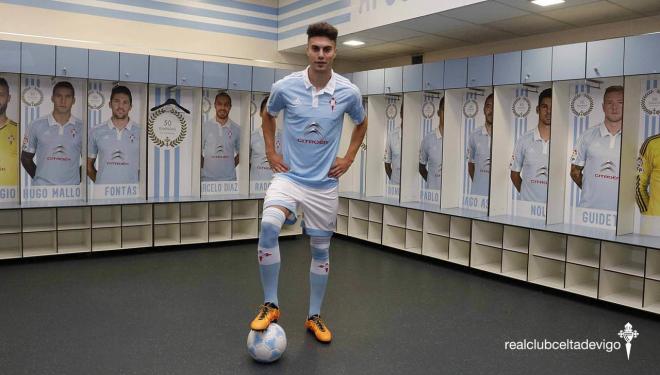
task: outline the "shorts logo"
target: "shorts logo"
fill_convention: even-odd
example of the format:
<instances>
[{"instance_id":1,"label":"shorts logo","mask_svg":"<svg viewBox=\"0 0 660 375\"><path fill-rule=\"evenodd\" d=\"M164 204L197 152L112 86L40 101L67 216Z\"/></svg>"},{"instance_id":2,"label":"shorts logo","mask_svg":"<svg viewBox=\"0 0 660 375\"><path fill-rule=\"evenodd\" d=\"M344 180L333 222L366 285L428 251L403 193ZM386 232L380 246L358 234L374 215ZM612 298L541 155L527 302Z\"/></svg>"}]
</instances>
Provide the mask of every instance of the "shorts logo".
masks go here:
<instances>
[{"instance_id":1,"label":"shorts logo","mask_svg":"<svg viewBox=\"0 0 660 375\"><path fill-rule=\"evenodd\" d=\"M101 91L97 90L98 89L88 90L88 109L93 110L98 110L102 108L104 106L105 102L105 98Z\"/></svg>"},{"instance_id":2,"label":"shorts logo","mask_svg":"<svg viewBox=\"0 0 660 375\"><path fill-rule=\"evenodd\" d=\"M523 96L519 96L514 99L512 106L512 113L518 118L526 118L529 114L531 110L531 102L527 97Z\"/></svg>"},{"instance_id":3,"label":"shorts logo","mask_svg":"<svg viewBox=\"0 0 660 375\"><path fill-rule=\"evenodd\" d=\"M577 94L571 99L570 104L570 109L574 116L579 117L584 117L588 116L592 112L594 105L594 100L592 96L588 93L581 92Z\"/></svg>"},{"instance_id":4,"label":"shorts logo","mask_svg":"<svg viewBox=\"0 0 660 375\"><path fill-rule=\"evenodd\" d=\"M651 89L645 93L642 97L641 102L641 109L647 114L651 116L656 115L660 115L660 89Z\"/></svg>"}]
</instances>

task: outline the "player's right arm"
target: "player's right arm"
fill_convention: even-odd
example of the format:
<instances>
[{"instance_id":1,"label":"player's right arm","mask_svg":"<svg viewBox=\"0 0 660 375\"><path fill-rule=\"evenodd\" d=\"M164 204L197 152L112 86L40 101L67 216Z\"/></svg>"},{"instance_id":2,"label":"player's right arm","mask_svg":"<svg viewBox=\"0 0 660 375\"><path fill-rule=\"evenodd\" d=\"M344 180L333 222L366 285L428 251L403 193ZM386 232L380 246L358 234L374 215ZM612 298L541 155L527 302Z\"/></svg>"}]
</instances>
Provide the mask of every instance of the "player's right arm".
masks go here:
<instances>
[{"instance_id":1,"label":"player's right arm","mask_svg":"<svg viewBox=\"0 0 660 375\"><path fill-rule=\"evenodd\" d=\"M586 156L587 147L585 137L586 132L580 136L578 140L572 156L570 173L570 177L579 188L582 188L582 184L583 170L586 163Z\"/></svg>"},{"instance_id":2,"label":"player's right arm","mask_svg":"<svg viewBox=\"0 0 660 375\"><path fill-rule=\"evenodd\" d=\"M428 162L428 157L425 146L425 142L423 140L420 146L418 170L420 175L422 176L425 181L427 181L428 173L428 169L427 171L426 165Z\"/></svg>"},{"instance_id":3,"label":"player's right arm","mask_svg":"<svg viewBox=\"0 0 660 375\"><path fill-rule=\"evenodd\" d=\"M37 140L36 131L34 131L33 125L31 125L25 138L24 143L23 150L21 154L21 163L28 174L34 179L36 172L36 164L34 163L34 159L37 147Z\"/></svg>"},{"instance_id":4,"label":"player's right arm","mask_svg":"<svg viewBox=\"0 0 660 375\"><path fill-rule=\"evenodd\" d=\"M636 201L641 213L643 214L647 212L650 198L648 191L648 186L652 169L651 161L653 157L653 150L648 147L651 139L647 139L640 149L640 154L638 160L638 173L636 181Z\"/></svg>"},{"instance_id":5,"label":"player's right arm","mask_svg":"<svg viewBox=\"0 0 660 375\"><path fill-rule=\"evenodd\" d=\"M87 170L87 174L92 181L96 182L97 171L94 165L97 157L98 151L98 147L96 142L95 133L93 130L89 138L88 145Z\"/></svg>"},{"instance_id":6,"label":"player's right arm","mask_svg":"<svg viewBox=\"0 0 660 375\"><path fill-rule=\"evenodd\" d=\"M385 171L389 179L390 178L391 179L392 172L391 161L391 145L389 132L386 139L385 153L384 156L384 165Z\"/></svg>"},{"instance_id":7,"label":"player's right arm","mask_svg":"<svg viewBox=\"0 0 660 375\"><path fill-rule=\"evenodd\" d=\"M279 173L288 171L288 168L284 162L283 156L277 153L275 144L276 122L277 113L286 108L286 105L281 85L283 81L279 81L272 86L270 95L266 106L267 110L263 118L262 128L264 139L266 157L273 171Z\"/></svg>"}]
</instances>

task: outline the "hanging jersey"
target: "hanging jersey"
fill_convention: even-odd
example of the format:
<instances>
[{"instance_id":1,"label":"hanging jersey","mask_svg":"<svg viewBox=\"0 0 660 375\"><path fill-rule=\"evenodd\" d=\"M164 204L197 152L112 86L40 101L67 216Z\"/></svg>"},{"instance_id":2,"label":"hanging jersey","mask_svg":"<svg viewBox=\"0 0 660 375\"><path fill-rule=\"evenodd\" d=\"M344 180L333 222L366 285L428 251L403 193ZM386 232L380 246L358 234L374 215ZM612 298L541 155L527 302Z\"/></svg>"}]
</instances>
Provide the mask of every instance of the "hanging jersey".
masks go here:
<instances>
[{"instance_id":1,"label":"hanging jersey","mask_svg":"<svg viewBox=\"0 0 660 375\"><path fill-rule=\"evenodd\" d=\"M488 196L489 190L491 147L491 137L484 126L472 132L469 137L467 154L468 156L468 162L476 164L470 192L473 195Z\"/></svg>"},{"instance_id":2,"label":"hanging jersey","mask_svg":"<svg viewBox=\"0 0 660 375\"><path fill-rule=\"evenodd\" d=\"M18 176L19 162L19 145L19 128L17 123L7 118L2 128L0 128L0 186L17 186L19 182Z\"/></svg>"},{"instance_id":3,"label":"hanging jersey","mask_svg":"<svg viewBox=\"0 0 660 375\"><path fill-rule=\"evenodd\" d=\"M240 151L240 127L234 122L229 119L224 126L217 122L215 118L208 121L203 125L202 148L202 155L204 158L204 164L202 170L202 181L232 181L236 180L236 172L235 157Z\"/></svg>"},{"instance_id":4,"label":"hanging jersey","mask_svg":"<svg viewBox=\"0 0 660 375\"><path fill-rule=\"evenodd\" d=\"M82 121L72 116L66 124L62 126L56 122L52 115L47 115L32 122L24 141L23 151L35 154L36 162L36 172L32 184L36 186L51 185L80 185L80 163L82 148L83 128Z\"/></svg>"},{"instance_id":5,"label":"hanging jersey","mask_svg":"<svg viewBox=\"0 0 660 375\"><path fill-rule=\"evenodd\" d=\"M395 126L393 130L387 134L386 144L384 158L384 162L391 164L391 170L390 184L400 184L401 164L401 146L402 142L401 135L401 127Z\"/></svg>"},{"instance_id":6,"label":"hanging jersey","mask_svg":"<svg viewBox=\"0 0 660 375\"><path fill-rule=\"evenodd\" d=\"M361 124L366 118L359 89L347 79L333 72L331 78L323 89L317 91L308 78L308 67L305 70L293 73L280 80L273 85L267 107L268 112L275 117L284 109L283 148L283 159L290 170L280 175L306 186L314 188L329 188L337 185L338 180L327 175L337 155L343 124L344 114L348 113L354 123Z\"/></svg>"},{"instance_id":7,"label":"hanging jersey","mask_svg":"<svg viewBox=\"0 0 660 375\"><path fill-rule=\"evenodd\" d=\"M522 180L520 192L521 200L546 204L547 199L548 177L549 149L549 142L542 139L537 127L527 132L517 140L511 162L511 170L515 172L520 172Z\"/></svg>"},{"instance_id":8,"label":"hanging jersey","mask_svg":"<svg viewBox=\"0 0 660 375\"><path fill-rule=\"evenodd\" d=\"M273 174L271 168L266 156L264 136L261 128L260 128L252 132L250 140L250 148L251 152L250 159L250 181L271 181ZM281 132L276 129L275 136L275 148L277 153L281 154L282 150L281 143Z\"/></svg>"},{"instance_id":9,"label":"hanging jersey","mask_svg":"<svg viewBox=\"0 0 660 375\"><path fill-rule=\"evenodd\" d=\"M426 134L423 139L420 149L419 163L426 166L427 172L428 189L441 190L442 170L442 162L443 138L438 129L436 131Z\"/></svg>"},{"instance_id":10,"label":"hanging jersey","mask_svg":"<svg viewBox=\"0 0 660 375\"><path fill-rule=\"evenodd\" d=\"M100 124L93 128L89 136L88 157L97 159L98 170L96 178L96 184L134 184L139 182L140 150L140 127L131 120L126 127L120 131L117 130L110 119L104 123Z\"/></svg>"},{"instance_id":11,"label":"hanging jersey","mask_svg":"<svg viewBox=\"0 0 660 375\"><path fill-rule=\"evenodd\" d=\"M582 173L582 192L580 198L579 207L617 211L621 138L621 131L614 135L609 132L603 123L602 123L585 131L579 138L573 151L572 164L583 168Z\"/></svg>"},{"instance_id":12,"label":"hanging jersey","mask_svg":"<svg viewBox=\"0 0 660 375\"><path fill-rule=\"evenodd\" d=\"M645 215L660 216L660 134L650 137L644 142L641 148L638 163L638 175L636 185L637 194L636 192L637 203L641 213Z\"/></svg>"}]
</instances>

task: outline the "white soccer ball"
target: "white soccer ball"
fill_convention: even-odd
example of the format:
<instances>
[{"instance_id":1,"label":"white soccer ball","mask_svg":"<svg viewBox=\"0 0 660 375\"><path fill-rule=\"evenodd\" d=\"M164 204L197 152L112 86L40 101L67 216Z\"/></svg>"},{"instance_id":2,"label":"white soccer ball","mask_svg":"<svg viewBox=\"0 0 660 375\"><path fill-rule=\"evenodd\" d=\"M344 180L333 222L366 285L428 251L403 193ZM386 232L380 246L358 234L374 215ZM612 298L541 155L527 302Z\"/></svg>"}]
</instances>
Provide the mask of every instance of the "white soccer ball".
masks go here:
<instances>
[{"instance_id":1,"label":"white soccer ball","mask_svg":"<svg viewBox=\"0 0 660 375\"><path fill-rule=\"evenodd\" d=\"M275 323L271 323L267 329L263 331L257 331L251 330L247 339L247 348L249 353L256 361L263 362L273 362L279 359L285 351L287 343L285 332L282 327Z\"/></svg>"}]
</instances>

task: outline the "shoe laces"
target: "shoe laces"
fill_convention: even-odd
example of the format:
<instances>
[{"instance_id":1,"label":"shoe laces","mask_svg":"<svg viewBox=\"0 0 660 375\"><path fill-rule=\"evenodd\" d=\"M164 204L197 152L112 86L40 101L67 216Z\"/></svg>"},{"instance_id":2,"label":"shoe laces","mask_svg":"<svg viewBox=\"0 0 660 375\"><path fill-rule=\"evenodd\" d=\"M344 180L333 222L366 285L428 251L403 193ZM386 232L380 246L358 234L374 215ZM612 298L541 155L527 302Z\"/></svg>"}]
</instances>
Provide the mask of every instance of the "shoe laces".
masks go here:
<instances>
[{"instance_id":1,"label":"shoe laces","mask_svg":"<svg viewBox=\"0 0 660 375\"><path fill-rule=\"evenodd\" d=\"M316 326L317 326L320 331L325 332L326 329L325 328L323 320L318 316L316 316L310 319Z\"/></svg>"},{"instance_id":2,"label":"shoe laces","mask_svg":"<svg viewBox=\"0 0 660 375\"><path fill-rule=\"evenodd\" d=\"M266 305L262 305L260 308L259 313L259 319L261 320L265 319L268 314L270 310L270 307Z\"/></svg>"}]
</instances>

